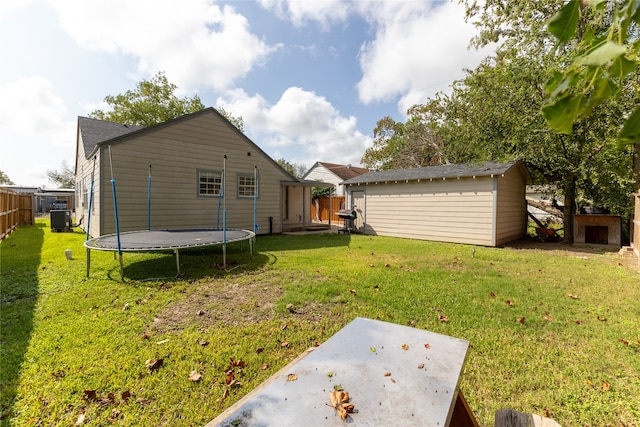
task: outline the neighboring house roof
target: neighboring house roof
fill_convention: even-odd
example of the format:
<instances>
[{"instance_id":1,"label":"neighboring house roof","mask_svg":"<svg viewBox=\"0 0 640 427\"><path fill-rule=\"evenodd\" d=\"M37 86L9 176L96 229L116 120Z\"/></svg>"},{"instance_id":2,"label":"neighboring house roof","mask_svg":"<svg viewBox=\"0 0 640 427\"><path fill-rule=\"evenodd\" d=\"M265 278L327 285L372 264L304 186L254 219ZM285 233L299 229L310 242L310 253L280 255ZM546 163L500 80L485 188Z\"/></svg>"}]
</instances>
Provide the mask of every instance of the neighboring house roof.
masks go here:
<instances>
[{"instance_id":1,"label":"neighboring house roof","mask_svg":"<svg viewBox=\"0 0 640 427\"><path fill-rule=\"evenodd\" d=\"M316 162L305 176L309 174L312 170L318 166L322 166L324 167L342 180L346 180L362 175L362 174L370 172L370 170L365 168L350 166L352 165L346 165L324 162Z\"/></svg>"},{"instance_id":2,"label":"neighboring house roof","mask_svg":"<svg viewBox=\"0 0 640 427\"><path fill-rule=\"evenodd\" d=\"M506 163L492 162L443 165L406 169L400 169L377 171L370 172L347 180L342 184L361 184L394 181L411 181L427 179L436 179L478 177L497 175L502 175L514 167L522 167L525 171L527 183L531 181L528 172L521 161L514 161Z\"/></svg>"},{"instance_id":3,"label":"neighboring house roof","mask_svg":"<svg viewBox=\"0 0 640 427\"><path fill-rule=\"evenodd\" d=\"M140 126L109 122L103 120L84 117L78 117L78 124L82 139L86 156L90 156L94 149L98 144L144 128Z\"/></svg>"}]
</instances>

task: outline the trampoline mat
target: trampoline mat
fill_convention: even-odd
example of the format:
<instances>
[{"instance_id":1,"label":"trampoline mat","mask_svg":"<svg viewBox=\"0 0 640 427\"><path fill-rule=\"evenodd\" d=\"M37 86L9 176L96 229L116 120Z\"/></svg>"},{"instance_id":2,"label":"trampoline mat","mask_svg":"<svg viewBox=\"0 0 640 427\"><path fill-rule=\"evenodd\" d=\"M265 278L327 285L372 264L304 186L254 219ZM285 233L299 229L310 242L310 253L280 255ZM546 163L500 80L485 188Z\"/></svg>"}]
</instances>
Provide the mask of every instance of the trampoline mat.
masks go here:
<instances>
[{"instance_id":1,"label":"trampoline mat","mask_svg":"<svg viewBox=\"0 0 640 427\"><path fill-rule=\"evenodd\" d=\"M120 233L120 250L124 252L172 250L177 249L221 245L225 243L248 240L256 235L252 232L247 230L233 229L227 229L225 242L225 231L217 229L171 229L167 230L145 230ZM118 251L118 234L109 234L84 241L84 246L90 249L110 251Z\"/></svg>"}]
</instances>

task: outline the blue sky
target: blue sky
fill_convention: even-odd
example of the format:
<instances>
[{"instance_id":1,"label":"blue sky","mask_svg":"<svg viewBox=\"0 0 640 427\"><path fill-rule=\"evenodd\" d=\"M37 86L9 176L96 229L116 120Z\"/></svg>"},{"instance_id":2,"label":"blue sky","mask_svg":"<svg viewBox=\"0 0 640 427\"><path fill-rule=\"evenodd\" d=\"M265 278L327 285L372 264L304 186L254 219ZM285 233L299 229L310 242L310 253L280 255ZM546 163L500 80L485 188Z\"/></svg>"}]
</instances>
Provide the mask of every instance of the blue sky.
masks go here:
<instances>
[{"instance_id":1,"label":"blue sky","mask_svg":"<svg viewBox=\"0 0 640 427\"><path fill-rule=\"evenodd\" d=\"M406 109L442 91L448 92L453 81L463 77L463 68L473 68L492 51L478 51L468 48L475 27L464 21L464 9L456 2L398 0L388 1L351 1L329 0L307 1L269 0L248 1L174 0L2 0L0 7L0 135L1 146L0 169L19 185L51 186L46 177L47 169L59 169L63 161L74 166L77 119L98 108L106 109L103 99L135 88L136 83L161 71L179 88L178 97L198 95L206 106L221 107L244 120L246 134L273 158L310 166L319 161L358 165L366 148L372 146L375 123L386 115L404 121Z\"/></svg>"}]
</instances>

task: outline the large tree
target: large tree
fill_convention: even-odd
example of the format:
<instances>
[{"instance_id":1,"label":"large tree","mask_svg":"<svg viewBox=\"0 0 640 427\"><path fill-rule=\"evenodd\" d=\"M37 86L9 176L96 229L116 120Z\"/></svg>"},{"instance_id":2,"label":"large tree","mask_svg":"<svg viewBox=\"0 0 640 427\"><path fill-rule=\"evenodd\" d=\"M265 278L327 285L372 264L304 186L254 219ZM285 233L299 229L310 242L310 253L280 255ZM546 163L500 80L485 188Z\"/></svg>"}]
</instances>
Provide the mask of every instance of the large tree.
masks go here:
<instances>
[{"instance_id":1,"label":"large tree","mask_svg":"<svg viewBox=\"0 0 640 427\"><path fill-rule=\"evenodd\" d=\"M66 189L74 188L74 172L72 168L68 165L66 161L63 161L59 170L53 169L47 170L46 173L50 181L56 185L60 188L68 188Z\"/></svg>"},{"instance_id":2,"label":"large tree","mask_svg":"<svg viewBox=\"0 0 640 427\"><path fill-rule=\"evenodd\" d=\"M6 173L0 170L0 184L10 185L14 185L15 184L6 174Z\"/></svg>"},{"instance_id":3,"label":"large tree","mask_svg":"<svg viewBox=\"0 0 640 427\"><path fill-rule=\"evenodd\" d=\"M558 50L551 35L546 29L546 23L563 3L557 0L541 0L534 2L513 2L509 0L486 0L481 3L469 0L466 4L468 18L478 26L479 34L471 42L477 46L498 42L495 55L485 60L475 70L467 70L466 77L455 83L450 95L439 95L411 109L406 123L398 123L386 118L377 123L375 145L364 154L363 163L383 167L409 167L408 158L416 159L419 164L521 159L525 161L537 182L555 184L564 196L565 240L572 241L572 220L578 198L604 205L623 215L628 207L628 193L633 187L630 173L632 158L629 147L620 148L615 144L617 132L637 99L630 96L596 105L589 120L578 120L571 135L563 134L549 128L541 113L541 108L547 98L546 83L571 56L570 46ZM423 135L422 144L416 134ZM408 157L407 149L414 155Z\"/></svg>"},{"instance_id":4,"label":"large tree","mask_svg":"<svg viewBox=\"0 0 640 427\"><path fill-rule=\"evenodd\" d=\"M203 103L197 95L192 98L178 98L174 93L178 87L174 84L170 83L163 72L159 72L150 80L143 80L137 84L135 90L129 90L122 94L105 96L104 101L112 108L108 111L96 110L91 113L90 117L118 123L132 124L145 127L164 122L205 108Z\"/></svg>"}]
</instances>

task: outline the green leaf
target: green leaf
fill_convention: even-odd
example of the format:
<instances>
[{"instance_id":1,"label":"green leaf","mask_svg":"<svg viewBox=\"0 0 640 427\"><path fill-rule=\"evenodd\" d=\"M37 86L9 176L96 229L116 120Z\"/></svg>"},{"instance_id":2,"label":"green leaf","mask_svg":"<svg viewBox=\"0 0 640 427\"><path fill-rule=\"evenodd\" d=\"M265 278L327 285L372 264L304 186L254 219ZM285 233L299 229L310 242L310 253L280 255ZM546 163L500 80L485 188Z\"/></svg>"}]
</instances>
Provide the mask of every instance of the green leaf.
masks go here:
<instances>
[{"instance_id":1,"label":"green leaf","mask_svg":"<svg viewBox=\"0 0 640 427\"><path fill-rule=\"evenodd\" d=\"M625 122L619 134L619 136L623 142L630 143L636 143L640 142L640 108L636 108L636 109L631 115Z\"/></svg>"},{"instance_id":2,"label":"green leaf","mask_svg":"<svg viewBox=\"0 0 640 427\"><path fill-rule=\"evenodd\" d=\"M559 72L555 72L552 78L551 78L546 82L545 87L546 92L550 94L550 97L554 98L563 92L569 87L574 74L574 72L570 72L565 75Z\"/></svg>"},{"instance_id":3,"label":"green leaf","mask_svg":"<svg viewBox=\"0 0 640 427\"><path fill-rule=\"evenodd\" d=\"M551 32L562 44L576 35L576 28L580 13L580 3L577 1L569 1L552 17L547 26L549 32Z\"/></svg>"},{"instance_id":4,"label":"green leaf","mask_svg":"<svg viewBox=\"0 0 640 427\"><path fill-rule=\"evenodd\" d=\"M591 94L589 100L588 104L589 108L594 107L610 97L614 96L617 91L617 86L606 77L602 77L597 79L594 85L594 89Z\"/></svg>"},{"instance_id":5,"label":"green leaf","mask_svg":"<svg viewBox=\"0 0 640 427\"><path fill-rule=\"evenodd\" d=\"M562 134L571 134L573 129L573 125L579 113L583 108L583 95L568 95L556 99L551 103L544 105L542 109L542 114L550 128Z\"/></svg>"},{"instance_id":6,"label":"green leaf","mask_svg":"<svg viewBox=\"0 0 640 427\"><path fill-rule=\"evenodd\" d=\"M634 72L638 69L638 63L630 60L623 56L614 61L610 69L610 74L615 77L621 79Z\"/></svg>"},{"instance_id":7,"label":"green leaf","mask_svg":"<svg viewBox=\"0 0 640 427\"><path fill-rule=\"evenodd\" d=\"M587 53L576 58L576 65L581 66L601 66L612 60L622 56L626 53L626 47L612 41L607 41L595 47Z\"/></svg>"}]
</instances>

